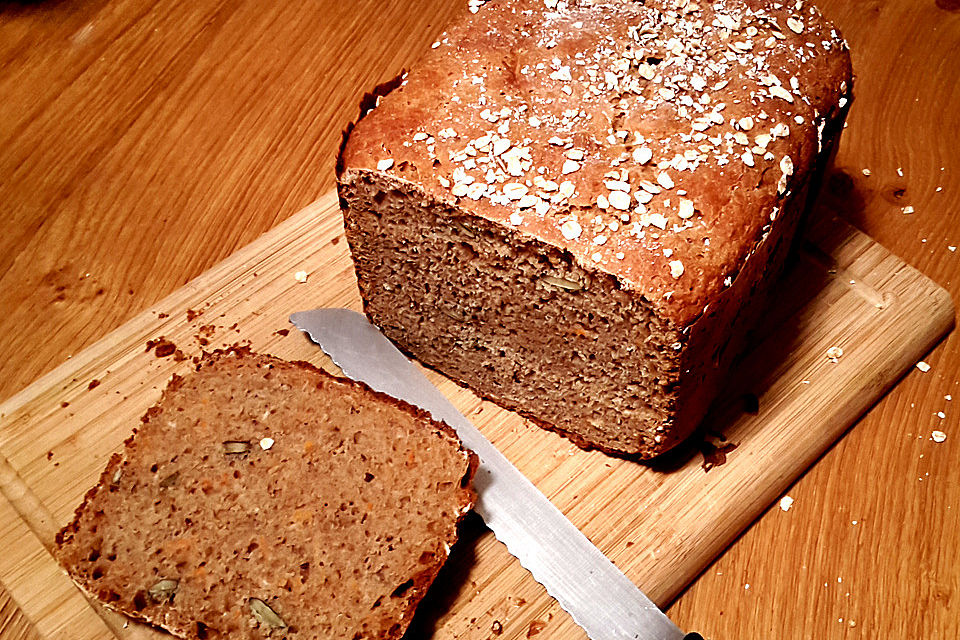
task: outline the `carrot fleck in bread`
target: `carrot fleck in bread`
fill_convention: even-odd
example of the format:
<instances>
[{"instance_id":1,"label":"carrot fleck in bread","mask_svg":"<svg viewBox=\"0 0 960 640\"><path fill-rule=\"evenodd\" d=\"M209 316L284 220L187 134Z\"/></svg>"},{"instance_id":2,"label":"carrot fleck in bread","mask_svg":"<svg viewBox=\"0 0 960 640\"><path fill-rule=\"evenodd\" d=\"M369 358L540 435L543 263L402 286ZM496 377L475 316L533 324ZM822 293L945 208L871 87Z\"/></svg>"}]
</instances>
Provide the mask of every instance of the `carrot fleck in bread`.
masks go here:
<instances>
[{"instance_id":1,"label":"carrot fleck in bread","mask_svg":"<svg viewBox=\"0 0 960 640\"><path fill-rule=\"evenodd\" d=\"M346 138L338 164L338 185L345 226L367 314L402 349L483 395L589 447L647 458L664 452L690 434L705 413L779 271L814 180L839 135L851 96L852 80L847 43L809 2L757 0L495 0L472 3L401 83L360 120Z\"/></svg>"},{"instance_id":2,"label":"carrot fleck in bread","mask_svg":"<svg viewBox=\"0 0 960 640\"><path fill-rule=\"evenodd\" d=\"M57 558L82 588L120 612L187 638L399 638L405 630L415 607L440 569L457 537L457 523L474 502L470 485L476 457L462 449L454 433L419 410L356 383L334 377L308 365L234 349L205 358L193 375L174 379L120 454L115 455L69 525L57 537Z\"/></svg>"}]
</instances>

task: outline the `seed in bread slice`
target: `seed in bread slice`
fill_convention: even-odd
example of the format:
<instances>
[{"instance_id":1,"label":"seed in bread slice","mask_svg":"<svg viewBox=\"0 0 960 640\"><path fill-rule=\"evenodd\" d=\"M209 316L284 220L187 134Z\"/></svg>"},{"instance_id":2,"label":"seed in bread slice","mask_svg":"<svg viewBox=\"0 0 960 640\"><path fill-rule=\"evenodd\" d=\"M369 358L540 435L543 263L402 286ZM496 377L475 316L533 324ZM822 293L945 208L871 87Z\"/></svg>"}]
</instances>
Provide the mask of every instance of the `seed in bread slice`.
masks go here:
<instances>
[{"instance_id":1,"label":"seed in bread slice","mask_svg":"<svg viewBox=\"0 0 960 640\"><path fill-rule=\"evenodd\" d=\"M475 499L469 484L477 458L462 448L454 432L418 409L352 381L337 378L311 366L235 349L207 356L190 376L174 378L121 453L115 454L71 522L58 534L56 554L77 584L115 610L187 638L399 638L409 624L414 609L441 567L457 537L457 524Z\"/></svg>"}]
</instances>

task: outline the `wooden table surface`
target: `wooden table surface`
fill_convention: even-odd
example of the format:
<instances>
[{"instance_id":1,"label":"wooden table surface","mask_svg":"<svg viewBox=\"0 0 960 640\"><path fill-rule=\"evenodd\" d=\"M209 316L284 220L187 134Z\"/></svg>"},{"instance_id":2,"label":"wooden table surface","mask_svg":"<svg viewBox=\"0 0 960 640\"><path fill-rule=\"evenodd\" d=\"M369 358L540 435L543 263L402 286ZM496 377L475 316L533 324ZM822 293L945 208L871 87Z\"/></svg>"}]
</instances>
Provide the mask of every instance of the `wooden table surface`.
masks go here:
<instances>
[{"instance_id":1,"label":"wooden table surface","mask_svg":"<svg viewBox=\"0 0 960 640\"><path fill-rule=\"evenodd\" d=\"M353 118L363 91L409 67L466 0L314 0L301 3L267 3L244 0L62 0L0 4L0 225L0 398L7 397L334 187L333 160L343 126ZM913 370L788 492L795 502L788 512L774 505L678 599L669 612L679 625L713 638L960 638L960 340L954 332L926 358L930 371ZM856 98L824 198L846 218L958 297L960 290L960 7L959 0L819 0L824 13L839 26L852 48ZM20 616L0 585L2 638L33 637L29 621ZM934 429L947 434L943 443L932 440Z\"/></svg>"}]
</instances>

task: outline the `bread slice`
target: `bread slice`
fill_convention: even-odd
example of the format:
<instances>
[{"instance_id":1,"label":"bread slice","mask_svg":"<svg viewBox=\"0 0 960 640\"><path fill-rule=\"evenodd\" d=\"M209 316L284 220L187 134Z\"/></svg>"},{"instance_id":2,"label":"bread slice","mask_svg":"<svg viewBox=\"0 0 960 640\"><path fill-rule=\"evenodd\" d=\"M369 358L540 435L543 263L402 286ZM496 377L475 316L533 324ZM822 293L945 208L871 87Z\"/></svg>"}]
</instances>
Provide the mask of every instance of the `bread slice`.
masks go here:
<instances>
[{"instance_id":1,"label":"bread slice","mask_svg":"<svg viewBox=\"0 0 960 640\"><path fill-rule=\"evenodd\" d=\"M421 62L348 133L338 166L338 186L349 243L366 312L391 340L421 361L504 406L520 412L586 446L649 459L675 446L697 426L727 375L778 274L816 178L842 128L853 88L849 52L840 34L810 3L763 0L607 0L494 0L476 4L442 34Z\"/></svg>"},{"instance_id":2,"label":"bread slice","mask_svg":"<svg viewBox=\"0 0 960 640\"><path fill-rule=\"evenodd\" d=\"M336 378L305 363L292 363L240 349L205 357L191 376L175 377L120 454L115 454L69 525L58 534L56 556L78 585L113 609L186 638L399 638L409 624L414 609L439 571L457 537L457 524L475 500L469 484L476 466L474 455L462 449L454 432L418 409L352 381Z\"/></svg>"}]
</instances>

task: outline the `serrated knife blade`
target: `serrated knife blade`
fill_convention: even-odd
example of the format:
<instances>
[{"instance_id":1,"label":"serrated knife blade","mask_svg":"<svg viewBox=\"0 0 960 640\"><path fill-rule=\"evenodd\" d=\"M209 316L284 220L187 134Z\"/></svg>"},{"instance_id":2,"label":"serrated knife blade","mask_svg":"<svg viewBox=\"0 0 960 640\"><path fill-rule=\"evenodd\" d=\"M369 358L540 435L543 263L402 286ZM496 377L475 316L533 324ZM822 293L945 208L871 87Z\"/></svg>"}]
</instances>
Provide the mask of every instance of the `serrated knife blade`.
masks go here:
<instances>
[{"instance_id":1,"label":"serrated knife blade","mask_svg":"<svg viewBox=\"0 0 960 640\"><path fill-rule=\"evenodd\" d=\"M478 455L480 462L474 482L478 497L475 509L494 534L586 633L593 640L691 640L701 637L697 634L685 634L601 552L522 474L447 399L364 315L347 309L326 308L294 313L289 320L321 347L349 378L362 381L375 389L418 406L455 429L464 444Z\"/></svg>"}]
</instances>

